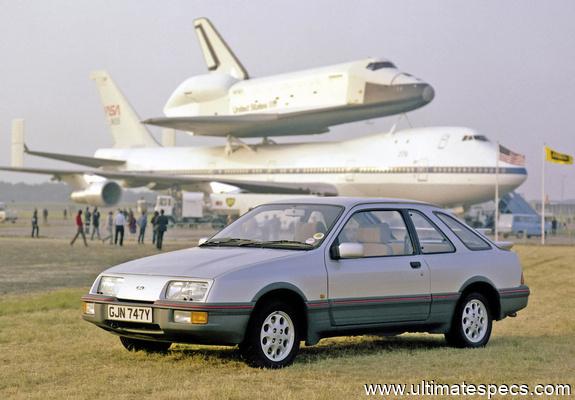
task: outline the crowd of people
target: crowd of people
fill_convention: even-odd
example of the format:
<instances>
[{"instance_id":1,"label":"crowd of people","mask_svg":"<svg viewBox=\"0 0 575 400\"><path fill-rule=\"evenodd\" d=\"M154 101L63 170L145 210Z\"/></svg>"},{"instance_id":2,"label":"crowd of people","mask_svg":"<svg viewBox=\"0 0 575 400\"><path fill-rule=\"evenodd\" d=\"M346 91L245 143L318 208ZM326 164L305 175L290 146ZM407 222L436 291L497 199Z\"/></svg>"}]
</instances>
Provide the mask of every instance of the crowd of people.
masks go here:
<instances>
[{"instance_id":1,"label":"crowd of people","mask_svg":"<svg viewBox=\"0 0 575 400\"><path fill-rule=\"evenodd\" d=\"M82 237L85 246L88 246L87 235L89 235L92 241L96 238L104 243L108 242L111 245L123 246L126 229L127 228L130 234L134 234L138 233L138 244L144 244L148 222L148 213L145 211L137 218L132 210L118 209L115 214L109 210L106 220L106 228L107 236L101 239L100 230L100 212L96 206L92 212L88 206L85 210L79 209L75 217L76 233L70 244L73 246L78 237ZM163 210L159 212L155 211L149 221L152 227L152 242L160 251L162 248L164 235L168 228L169 221ZM35 211L36 221L37 226L37 214ZM34 228L34 216L32 222ZM32 234L34 237L34 229Z\"/></svg>"}]
</instances>

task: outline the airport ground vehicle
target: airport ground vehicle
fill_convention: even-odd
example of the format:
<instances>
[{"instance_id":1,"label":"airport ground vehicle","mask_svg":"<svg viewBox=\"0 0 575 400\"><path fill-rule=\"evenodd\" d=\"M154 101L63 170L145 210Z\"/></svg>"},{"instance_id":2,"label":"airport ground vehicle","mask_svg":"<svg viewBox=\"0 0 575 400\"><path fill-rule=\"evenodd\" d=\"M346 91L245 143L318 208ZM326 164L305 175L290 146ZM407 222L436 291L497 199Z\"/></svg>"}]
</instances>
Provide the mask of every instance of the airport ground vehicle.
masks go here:
<instances>
[{"instance_id":1,"label":"airport ground vehicle","mask_svg":"<svg viewBox=\"0 0 575 400\"><path fill-rule=\"evenodd\" d=\"M297 195L275 194L245 193L231 193L214 193L210 194L210 211L217 214L229 215L233 217L234 219L247 212L251 209L259 205L273 201L286 200L290 200L294 198L313 197L318 197L311 195Z\"/></svg>"},{"instance_id":2,"label":"airport ground vehicle","mask_svg":"<svg viewBox=\"0 0 575 400\"><path fill-rule=\"evenodd\" d=\"M5 203L1 202L0 203L0 222L10 222L15 223L18 217L16 212L8 208L7 207Z\"/></svg>"},{"instance_id":3,"label":"airport ground vehicle","mask_svg":"<svg viewBox=\"0 0 575 400\"><path fill-rule=\"evenodd\" d=\"M218 214L210 212L210 210L206 210L206 206L203 192L188 192L182 191L173 194L175 195L158 195L154 207L154 211L160 212L162 209L172 224L195 226L199 224L210 224L213 229L221 229L226 225L227 217L225 214Z\"/></svg>"},{"instance_id":4,"label":"airport ground vehicle","mask_svg":"<svg viewBox=\"0 0 575 400\"><path fill-rule=\"evenodd\" d=\"M197 247L124 263L104 271L95 281L89 293L83 297L83 319L121 337L122 344L129 350L166 351L173 342L237 345L249 364L260 367L278 368L288 365L294 360L302 340L311 346L324 337L376 333L428 332L445 334L448 343L458 347L481 347L489 341L493 321L512 316L527 305L529 288L524 285L521 265L507 242L494 243L457 219L449 212L432 205L394 199L362 199L333 197L276 202L258 206Z\"/></svg>"},{"instance_id":5,"label":"airport ground vehicle","mask_svg":"<svg viewBox=\"0 0 575 400\"><path fill-rule=\"evenodd\" d=\"M507 237L513 235L520 239L525 236L529 238L532 236L541 236L541 219L539 215L535 214L500 214L498 223L499 231L504 237ZM548 223L546 220L545 233L549 231Z\"/></svg>"},{"instance_id":6,"label":"airport ground vehicle","mask_svg":"<svg viewBox=\"0 0 575 400\"><path fill-rule=\"evenodd\" d=\"M200 192L178 192L179 199L169 195L158 195L156 199L156 203L153 210L159 212L163 209L165 214L173 223L187 222L194 223L203 220L204 214L204 195Z\"/></svg>"}]
</instances>

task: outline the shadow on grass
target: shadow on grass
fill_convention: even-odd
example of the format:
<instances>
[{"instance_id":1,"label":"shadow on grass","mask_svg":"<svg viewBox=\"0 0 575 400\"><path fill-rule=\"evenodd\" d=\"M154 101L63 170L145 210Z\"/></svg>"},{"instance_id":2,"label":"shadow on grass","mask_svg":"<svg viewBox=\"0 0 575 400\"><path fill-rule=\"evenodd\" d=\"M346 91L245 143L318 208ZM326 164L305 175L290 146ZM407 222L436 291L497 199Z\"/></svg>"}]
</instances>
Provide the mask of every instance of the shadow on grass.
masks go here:
<instances>
[{"instance_id":1,"label":"shadow on grass","mask_svg":"<svg viewBox=\"0 0 575 400\"><path fill-rule=\"evenodd\" d=\"M335 339L327 339L314 346L301 348L294 364L318 362L327 359L378 354L386 352L429 350L448 347L441 336L429 337L408 337L402 336L381 338L375 337L355 338ZM238 347L207 347L202 346L198 348L174 348L168 353L179 358L197 357L218 363L229 361L241 362L242 358Z\"/></svg>"}]
</instances>

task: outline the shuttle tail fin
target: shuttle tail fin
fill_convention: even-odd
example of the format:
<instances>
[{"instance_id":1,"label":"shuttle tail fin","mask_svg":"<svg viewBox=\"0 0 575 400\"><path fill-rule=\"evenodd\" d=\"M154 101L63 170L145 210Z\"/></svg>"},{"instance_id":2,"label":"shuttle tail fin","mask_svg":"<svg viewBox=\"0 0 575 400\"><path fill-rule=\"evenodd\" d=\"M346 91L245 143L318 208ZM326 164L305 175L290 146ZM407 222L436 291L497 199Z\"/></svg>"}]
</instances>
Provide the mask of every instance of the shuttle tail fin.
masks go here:
<instances>
[{"instance_id":1,"label":"shuttle tail fin","mask_svg":"<svg viewBox=\"0 0 575 400\"><path fill-rule=\"evenodd\" d=\"M96 83L109 127L113 138L114 147L119 148L150 147L158 147L159 145L151 134L141 122L138 116L112 79L106 71L93 71L90 76Z\"/></svg>"},{"instance_id":2,"label":"shuttle tail fin","mask_svg":"<svg viewBox=\"0 0 575 400\"><path fill-rule=\"evenodd\" d=\"M200 18L193 21L207 67L211 71L215 71L229 74L235 78L240 80L249 79L249 76L246 70L224 40L212 24L207 18Z\"/></svg>"}]
</instances>

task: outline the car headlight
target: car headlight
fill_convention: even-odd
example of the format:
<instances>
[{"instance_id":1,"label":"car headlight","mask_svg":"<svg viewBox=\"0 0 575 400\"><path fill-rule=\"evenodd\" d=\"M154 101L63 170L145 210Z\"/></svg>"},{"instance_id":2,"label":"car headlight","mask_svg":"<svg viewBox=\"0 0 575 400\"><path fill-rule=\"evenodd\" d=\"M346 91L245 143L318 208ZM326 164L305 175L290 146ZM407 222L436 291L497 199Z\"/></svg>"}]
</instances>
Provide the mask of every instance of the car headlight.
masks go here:
<instances>
[{"instance_id":1,"label":"car headlight","mask_svg":"<svg viewBox=\"0 0 575 400\"><path fill-rule=\"evenodd\" d=\"M205 300L209 286L209 282L195 281L173 281L169 283L166 292L166 299L172 300L204 302Z\"/></svg>"},{"instance_id":2,"label":"car headlight","mask_svg":"<svg viewBox=\"0 0 575 400\"><path fill-rule=\"evenodd\" d=\"M116 296L122 283L123 283L124 279L123 277L107 276L102 276L99 285L98 290L98 294L106 295L111 296Z\"/></svg>"}]
</instances>

